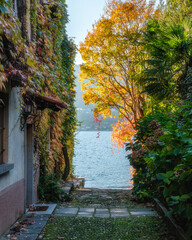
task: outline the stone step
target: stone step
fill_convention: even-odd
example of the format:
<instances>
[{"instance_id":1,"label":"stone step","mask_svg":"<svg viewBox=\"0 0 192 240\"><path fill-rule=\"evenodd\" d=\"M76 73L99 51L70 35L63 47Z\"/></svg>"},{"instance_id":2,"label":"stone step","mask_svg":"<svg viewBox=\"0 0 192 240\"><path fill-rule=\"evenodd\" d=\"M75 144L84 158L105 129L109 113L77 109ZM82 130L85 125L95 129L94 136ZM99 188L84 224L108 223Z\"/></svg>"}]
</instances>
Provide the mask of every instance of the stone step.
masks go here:
<instances>
[{"instance_id":1,"label":"stone step","mask_svg":"<svg viewBox=\"0 0 192 240\"><path fill-rule=\"evenodd\" d=\"M72 217L96 217L107 218L121 218L135 216L135 217L140 216L158 216L157 212L150 208L140 209L117 208L87 208L69 207L59 207L61 208L57 208L54 214L55 216Z\"/></svg>"},{"instance_id":2,"label":"stone step","mask_svg":"<svg viewBox=\"0 0 192 240\"><path fill-rule=\"evenodd\" d=\"M82 177L78 177L76 178L72 179L74 180L64 182L62 185L62 188L67 195L69 195L72 189L76 188L79 189L84 187L85 180L86 179Z\"/></svg>"}]
</instances>

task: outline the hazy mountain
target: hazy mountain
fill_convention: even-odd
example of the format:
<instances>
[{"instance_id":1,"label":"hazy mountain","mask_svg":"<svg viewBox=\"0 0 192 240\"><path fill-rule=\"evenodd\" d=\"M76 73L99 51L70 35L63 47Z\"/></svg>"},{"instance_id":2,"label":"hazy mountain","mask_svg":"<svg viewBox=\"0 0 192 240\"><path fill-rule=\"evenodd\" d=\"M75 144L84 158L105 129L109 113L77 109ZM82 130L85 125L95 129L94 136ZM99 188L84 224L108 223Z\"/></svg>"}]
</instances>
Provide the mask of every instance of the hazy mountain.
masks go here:
<instances>
[{"instance_id":1,"label":"hazy mountain","mask_svg":"<svg viewBox=\"0 0 192 240\"><path fill-rule=\"evenodd\" d=\"M79 82L79 78L78 76L80 72L80 66L76 64L75 68L76 86L75 91L76 89L76 96L75 103L77 110L77 118L80 123L81 121L81 125L80 130L83 131L98 131L98 126L100 131L111 131L112 129L111 125L117 122L117 119L111 118L103 119L101 124L99 128L98 123L94 123L93 112L93 108L94 108L92 104L86 105L85 104L82 97L81 87L81 83ZM116 113L117 112L113 113L116 114Z\"/></svg>"}]
</instances>

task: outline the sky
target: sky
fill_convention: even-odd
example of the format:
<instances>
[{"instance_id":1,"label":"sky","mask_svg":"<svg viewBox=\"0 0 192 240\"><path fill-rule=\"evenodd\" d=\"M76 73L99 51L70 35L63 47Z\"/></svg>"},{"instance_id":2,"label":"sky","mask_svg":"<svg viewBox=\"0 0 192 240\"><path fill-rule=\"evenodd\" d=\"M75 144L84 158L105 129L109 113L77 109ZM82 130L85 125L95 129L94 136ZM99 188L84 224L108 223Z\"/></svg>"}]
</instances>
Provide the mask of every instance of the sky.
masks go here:
<instances>
[{"instance_id":1,"label":"sky","mask_svg":"<svg viewBox=\"0 0 192 240\"><path fill-rule=\"evenodd\" d=\"M68 36L72 38L73 38L78 48L80 42L83 42L89 30L90 32L92 28L92 25L98 20L99 20L104 11L103 10L106 5L107 0L66 0L68 7L69 21L71 21L67 24L67 28ZM81 64L82 60L80 54L78 53L76 57L76 64Z\"/></svg>"}]
</instances>

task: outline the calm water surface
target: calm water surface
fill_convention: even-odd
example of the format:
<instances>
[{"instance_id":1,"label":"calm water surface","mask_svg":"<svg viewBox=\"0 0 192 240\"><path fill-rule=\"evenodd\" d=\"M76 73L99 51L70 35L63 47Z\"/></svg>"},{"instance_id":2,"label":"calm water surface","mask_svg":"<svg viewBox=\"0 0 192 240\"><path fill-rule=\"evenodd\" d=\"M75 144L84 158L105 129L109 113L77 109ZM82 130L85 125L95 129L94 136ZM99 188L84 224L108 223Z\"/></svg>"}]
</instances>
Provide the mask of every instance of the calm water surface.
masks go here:
<instances>
[{"instance_id":1,"label":"calm water surface","mask_svg":"<svg viewBox=\"0 0 192 240\"><path fill-rule=\"evenodd\" d=\"M112 154L111 140L110 138L111 132L104 131L100 132L98 139L98 132L82 131L76 135L77 142L75 148L75 155L73 163L74 165L74 175L80 177L86 177L85 187L100 188L122 188L127 187L132 185L128 182L131 178L130 169L130 165L128 159L125 157L126 155L125 149L119 149L119 154L117 148L113 148L113 152Z\"/></svg>"}]
</instances>

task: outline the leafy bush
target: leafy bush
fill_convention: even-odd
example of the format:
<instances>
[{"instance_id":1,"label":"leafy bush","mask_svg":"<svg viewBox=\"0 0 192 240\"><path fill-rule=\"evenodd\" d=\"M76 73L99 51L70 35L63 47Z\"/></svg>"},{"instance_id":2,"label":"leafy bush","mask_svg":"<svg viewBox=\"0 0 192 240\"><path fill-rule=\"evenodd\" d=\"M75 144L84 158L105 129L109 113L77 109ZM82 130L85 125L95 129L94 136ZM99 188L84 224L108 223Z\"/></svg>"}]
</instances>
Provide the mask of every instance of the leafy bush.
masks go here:
<instances>
[{"instance_id":1,"label":"leafy bush","mask_svg":"<svg viewBox=\"0 0 192 240\"><path fill-rule=\"evenodd\" d=\"M58 183L59 180L58 179L55 174L50 174L48 175L41 175L40 177L38 189L39 191L39 197L41 201L52 202L58 202L64 199L65 201L69 200L69 198L68 196L61 187Z\"/></svg>"},{"instance_id":2,"label":"leafy bush","mask_svg":"<svg viewBox=\"0 0 192 240\"><path fill-rule=\"evenodd\" d=\"M158 107L155 111L137 122L136 128L137 132L133 144L127 144L127 150L131 150L131 154L128 155L131 165L135 168L135 173L133 177L134 183L134 192L140 200L157 196L166 204L169 209L171 214L184 226L187 231L188 236L192 235L190 228L192 224L192 189L191 185L192 181L192 103L187 104L189 105L181 106L170 104L162 108Z\"/></svg>"}]
</instances>

